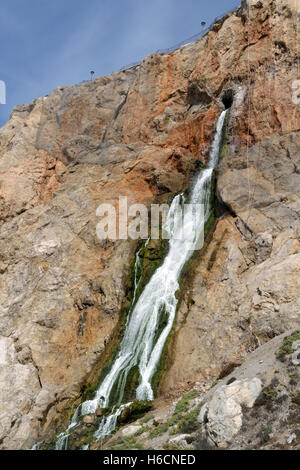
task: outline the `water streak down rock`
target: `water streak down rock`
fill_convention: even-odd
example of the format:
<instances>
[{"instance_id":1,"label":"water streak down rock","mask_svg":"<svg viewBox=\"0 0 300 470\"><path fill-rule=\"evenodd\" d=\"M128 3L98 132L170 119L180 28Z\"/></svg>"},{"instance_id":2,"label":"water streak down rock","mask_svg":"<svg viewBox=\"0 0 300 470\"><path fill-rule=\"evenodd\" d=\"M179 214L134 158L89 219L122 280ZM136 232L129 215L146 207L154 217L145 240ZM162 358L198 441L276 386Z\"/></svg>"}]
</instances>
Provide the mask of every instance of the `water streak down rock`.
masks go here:
<instances>
[{"instance_id":1,"label":"water streak down rock","mask_svg":"<svg viewBox=\"0 0 300 470\"><path fill-rule=\"evenodd\" d=\"M198 264L178 312L172 349L172 363L161 384L161 393L201 380L218 376L228 364L240 362L259 344L299 324L299 209L300 174L299 149L300 106L292 101L292 84L298 77L299 43L296 34L299 17L297 1L248 0L237 13L227 16L200 40L168 55L151 54L139 66L71 87L59 87L48 96L14 109L10 120L0 131L0 363L0 442L3 449L27 448L57 431L80 396L82 386L93 377L106 346L118 334L116 330L126 295L126 280L137 244L128 240L102 244L96 237L96 209L101 202L117 203L119 195L128 197L130 202L150 203L163 200L187 188L200 163L206 162L219 114L224 109L223 96L230 89L233 99L228 130L226 154L219 167L217 193L228 211L217 224L211 243Z\"/></svg>"}]
</instances>

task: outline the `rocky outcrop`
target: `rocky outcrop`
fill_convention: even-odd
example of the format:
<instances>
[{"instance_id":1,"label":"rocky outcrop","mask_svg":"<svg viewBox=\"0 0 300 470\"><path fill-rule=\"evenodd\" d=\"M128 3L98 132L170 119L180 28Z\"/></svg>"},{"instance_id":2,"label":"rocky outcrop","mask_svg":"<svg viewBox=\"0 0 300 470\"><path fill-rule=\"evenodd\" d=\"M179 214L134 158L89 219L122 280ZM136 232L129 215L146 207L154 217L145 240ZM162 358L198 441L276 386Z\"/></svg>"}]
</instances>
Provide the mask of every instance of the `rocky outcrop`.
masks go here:
<instances>
[{"instance_id":1,"label":"rocky outcrop","mask_svg":"<svg viewBox=\"0 0 300 470\"><path fill-rule=\"evenodd\" d=\"M298 48L292 40L292 26L289 34L287 23L300 17L290 11L286 2L247 2L244 6L244 14L252 13L249 24L250 46L244 49L249 52L248 66L262 47L259 68L251 72L251 85L242 101L240 92L236 91L229 123L226 153L218 168L217 195L224 209L223 217L217 223L213 238L205 253L200 253L198 262L194 263L193 272L188 273L187 291L182 300L177 316L172 353L172 363L164 378L161 390L168 392L186 384L208 379L217 379L225 371L241 363L253 349L290 328L298 326L300 321L299 286L299 263L300 259L299 242L299 191L300 187L299 158L300 135L298 121L289 118L298 113L285 91L281 90L281 83L290 83L293 78L280 78L282 71L289 67L288 77L292 71L290 59L285 65L284 55L277 53L277 37L280 18L284 23L284 42L290 45L288 49ZM262 85L260 71L269 54L276 54L275 66L273 78L266 72L272 84L272 90ZM278 127L271 115L275 110L287 106L291 116ZM258 22L258 31L267 20L270 30L257 42L251 24ZM241 115L249 127L248 137L243 133L240 121ZM260 121L258 109L263 113L262 124L256 127ZM241 67L243 54L238 62ZM249 111L243 106L249 105Z\"/></svg>"},{"instance_id":2,"label":"rocky outcrop","mask_svg":"<svg viewBox=\"0 0 300 470\"><path fill-rule=\"evenodd\" d=\"M157 400L153 410L133 425L125 426L105 443L105 449L116 450L147 448L173 450L191 449L203 450L229 449L234 450L273 449L300 450L300 434L299 411L300 402L299 379L299 365L294 365L292 359L297 347L300 335L300 329L280 335L261 346L248 356L247 360L239 367L205 391L203 385L198 383L194 389L176 400ZM97 449L101 444L93 442L90 447Z\"/></svg>"},{"instance_id":3,"label":"rocky outcrop","mask_svg":"<svg viewBox=\"0 0 300 470\"><path fill-rule=\"evenodd\" d=\"M212 397L210 401L205 404L201 409L199 417L199 421L205 430L209 439L218 447L227 447L227 442L232 441L233 437L238 433L242 426L242 420L243 416L242 407L252 408L261 391L262 387L261 380L255 377L254 379L241 381L235 380L231 385L224 385L218 388Z\"/></svg>"},{"instance_id":4,"label":"rocky outcrop","mask_svg":"<svg viewBox=\"0 0 300 470\"><path fill-rule=\"evenodd\" d=\"M200 40L167 55L151 54L139 66L71 87L59 87L48 96L14 109L10 120L0 131L0 364L0 442L3 449L26 448L58 431L88 383L97 379L111 348L121 336L121 318L130 299L128 276L136 245L133 241L100 241L96 235L96 208L103 202L117 204L119 196L128 196L128 203L164 201L189 185L195 172L207 157L217 117L224 106L232 105L228 131L228 145L219 169L217 192L226 211L218 222L210 243L198 259L178 312L172 346L172 363L162 382L161 393L187 386L187 382L206 381L210 383L232 364L239 363L257 346L299 323L299 155L300 106L292 102L291 85L296 76L299 45L295 38L298 15L292 1L249 0L235 13L224 17Z\"/></svg>"},{"instance_id":5,"label":"rocky outcrop","mask_svg":"<svg viewBox=\"0 0 300 470\"><path fill-rule=\"evenodd\" d=\"M299 330L278 336L252 353L242 366L236 369L223 381L212 389L204 399L205 403L202 408L198 418L202 425L198 438L197 448L208 447L213 448L250 449L260 448L269 449L299 449L300 437L299 421L297 418L299 414L299 384L298 367L293 364L292 355L297 338L300 334Z\"/></svg>"}]
</instances>

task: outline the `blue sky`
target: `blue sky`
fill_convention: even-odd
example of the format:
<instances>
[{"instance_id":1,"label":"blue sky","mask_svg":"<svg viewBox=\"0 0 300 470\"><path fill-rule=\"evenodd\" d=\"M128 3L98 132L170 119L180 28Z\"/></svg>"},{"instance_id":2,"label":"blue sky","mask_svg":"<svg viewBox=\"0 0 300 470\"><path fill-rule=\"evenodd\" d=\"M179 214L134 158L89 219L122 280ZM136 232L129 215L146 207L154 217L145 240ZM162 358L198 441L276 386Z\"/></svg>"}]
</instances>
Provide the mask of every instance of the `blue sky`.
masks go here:
<instances>
[{"instance_id":1,"label":"blue sky","mask_svg":"<svg viewBox=\"0 0 300 470\"><path fill-rule=\"evenodd\" d=\"M90 70L94 70L96 76L105 75L143 57L160 48L167 48L201 31L201 21L206 21L209 25L215 17L239 5L241 0L60 0L1 0L0 21L0 42L1 46L0 67L0 79L6 82L6 105L0 104L0 126L6 122L14 105L32 101L35 97L44 96L58 86L72 84L88 79Z\"/></svg>"}]
</instances>

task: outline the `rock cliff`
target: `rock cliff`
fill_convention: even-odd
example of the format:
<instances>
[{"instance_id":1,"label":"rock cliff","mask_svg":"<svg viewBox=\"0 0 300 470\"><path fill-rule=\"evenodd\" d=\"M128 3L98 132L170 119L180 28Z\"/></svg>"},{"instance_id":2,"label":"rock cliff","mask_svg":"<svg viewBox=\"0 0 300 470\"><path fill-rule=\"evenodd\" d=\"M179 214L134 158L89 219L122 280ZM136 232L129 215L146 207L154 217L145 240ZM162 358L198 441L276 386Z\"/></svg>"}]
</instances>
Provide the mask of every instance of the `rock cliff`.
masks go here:
<instances>
[{"instance_id":1,"label":"rock cliff","mask_svg":"<svg viewBox=\"0 0 300 470\"><path fill-rule=\"evenodd\" d=\"M123 426L117 433L105 442L105 449L115 450L127 449L204 450L226 449L235 450L279 449L284 450L300 450L300 434L299 411L300 404L299 379L300 330L285 333L274 338L252 352L241 366L214 383L207 389L200 384L176 400L158 400L154 409L133 424ZM85 423L77 432L77 442L84 441L88 430ZM91 449L100 449L100 443L92 442Z\"/></svg>"},{"instance_id":2,"label":"rock cliff","mask_svg":"<svg viewBox=\"0 0 300 470\"><path fill-rule=\"evenodd\" d=\"M300 325L299 275L300 265L300 105L293 101L293 82L299 78L300 45L297 36L300 18L300 6L298 0L246 0L238 10L215 23L211 31L198 41L167 55L152 54L135 67L71 87L58 87L48 96L14 108L9 121L0 131L0 438L2 450L27 448L57 432L88 384L93 382L122 333L122 321L129 295L128 278L137 243L129 240L102 242L96 237L96 209L103 202L118 203L119 196L128 196L129 203L141 202L147 205L163 201L188 187L199 168L206 160L219 113L226 106L231 107L224 150L217 174L218 217L204 249L195 256L183 280L180 304L158 393L168 399L196 383L206 386L246 359L249 353L275 336Z\"/></svg>"}]
</instances>

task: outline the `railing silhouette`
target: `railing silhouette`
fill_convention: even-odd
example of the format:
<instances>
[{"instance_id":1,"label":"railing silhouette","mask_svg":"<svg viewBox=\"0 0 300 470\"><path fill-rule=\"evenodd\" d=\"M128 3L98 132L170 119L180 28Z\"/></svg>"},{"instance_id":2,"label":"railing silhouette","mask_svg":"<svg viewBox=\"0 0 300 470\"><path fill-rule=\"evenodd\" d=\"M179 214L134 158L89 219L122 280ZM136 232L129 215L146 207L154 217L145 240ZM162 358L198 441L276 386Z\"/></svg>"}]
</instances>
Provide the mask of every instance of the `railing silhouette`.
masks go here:
<instances>
[{"instance_id":1,"label":"railing silhouette","mask_svg":"<svg viewBox=\"0 0 300 470\"><path fill-rule=\"evenodd\" d=\"M175 51L188 44L196 41L202 38L206 34L211 31L215 24L220 21L228 15L236 11L240 8L238 7L230 10L215 18L213 22L207 27L203 29L198 33L168 48L164 49L159 49L153 53L163 55L168 54ZM143 61L141 60L139 61L133 62L122 67L117 71L123 71L139 65Z\"/></svg>"}]
</instances>

